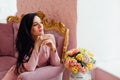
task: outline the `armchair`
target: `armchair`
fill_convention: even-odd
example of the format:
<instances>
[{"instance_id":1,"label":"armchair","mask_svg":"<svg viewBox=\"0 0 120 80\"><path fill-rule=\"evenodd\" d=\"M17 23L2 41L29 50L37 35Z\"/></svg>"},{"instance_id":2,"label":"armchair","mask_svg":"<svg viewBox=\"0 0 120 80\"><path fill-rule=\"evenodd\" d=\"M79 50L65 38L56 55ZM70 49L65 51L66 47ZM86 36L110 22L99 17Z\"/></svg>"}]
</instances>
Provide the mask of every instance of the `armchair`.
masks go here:
<instances>
[{"instance_id":1,"label":"armchair","mask_svg":"<svg viewBox=\"0 0 120 80\"><path fill-rule=\"evenodd\" d=\"M49 20L45 17L45 15L42 11L38 11L37 13L42 20L43 20L44 30L45 28L45 33L50 33L54 35L55 36L57 51L58 49L58 53L61 59L62 62L64 54L65 53L67 49L68 41L69 35L68 37L69 32L69 28L68 30L61 22L53 21L55 20L51 20L47 21ZM52 66L45 66L47 67L37 68L35 71L31 72L25 72L21 74L18 76L18 80L62 80L62 77L64 69L63 65L61 63L61 65L56 67ZM23 15L24 17L24 13L21 17L13 16L9 16L7 19L8 24L11 23L12 23L13 27L12 25L13 29L13 47L15 47L15 41L17 33L19 27L19 23L22 17ZM17 53L15 49L13 51L15 55L15 57L17 57Z\"/></svg>"}]
</instances>

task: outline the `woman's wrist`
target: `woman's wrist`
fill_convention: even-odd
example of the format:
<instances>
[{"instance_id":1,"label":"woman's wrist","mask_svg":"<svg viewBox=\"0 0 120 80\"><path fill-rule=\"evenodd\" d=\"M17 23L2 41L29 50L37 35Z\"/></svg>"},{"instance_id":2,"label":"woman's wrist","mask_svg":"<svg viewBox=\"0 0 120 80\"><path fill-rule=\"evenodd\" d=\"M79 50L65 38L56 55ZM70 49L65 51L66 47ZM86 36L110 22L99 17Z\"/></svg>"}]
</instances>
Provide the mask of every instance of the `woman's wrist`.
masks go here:
<instances>
[{"instance_id":1,"label":"woman's wrist","mask_svg":"<svg viewBox=\"0 0 120 80\"><path fill-rule=\"evenodd\" d=\"M38 53L39 48L38 47L34 47L34 50Z\"/></svg>"}]
</instances>

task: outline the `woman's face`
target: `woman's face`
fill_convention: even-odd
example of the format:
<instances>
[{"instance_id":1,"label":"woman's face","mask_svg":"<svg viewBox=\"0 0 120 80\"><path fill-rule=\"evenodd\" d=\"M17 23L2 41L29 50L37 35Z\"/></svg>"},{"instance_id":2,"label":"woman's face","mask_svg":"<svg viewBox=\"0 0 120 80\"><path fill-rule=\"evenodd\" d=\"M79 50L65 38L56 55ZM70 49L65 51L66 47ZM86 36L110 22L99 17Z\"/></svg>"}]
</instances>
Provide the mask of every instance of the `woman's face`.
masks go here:
<instances>
[{"instance_id":1,"label":"woman's face","mask_svg":"<svg viewBox=\"0 0 120 80\"><path fill-rule=\"evenodd\" d=\"M31 29L31 33L33 37L36 37L41 35L44 34L44 29L43 31L44 28L43 27L42 20L37 16L35 16L33 20L32 28Z\"/></svg>"}]
</instances>

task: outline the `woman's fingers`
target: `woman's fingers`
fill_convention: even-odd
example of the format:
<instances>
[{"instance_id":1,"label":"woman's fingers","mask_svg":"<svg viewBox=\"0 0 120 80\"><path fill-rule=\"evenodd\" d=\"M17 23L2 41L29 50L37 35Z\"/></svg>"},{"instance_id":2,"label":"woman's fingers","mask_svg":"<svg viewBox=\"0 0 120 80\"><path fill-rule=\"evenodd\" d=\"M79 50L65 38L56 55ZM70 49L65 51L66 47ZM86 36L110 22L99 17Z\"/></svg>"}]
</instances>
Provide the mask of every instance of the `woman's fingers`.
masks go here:
<instances>
[{"instance_id":1,"label":"woman's fingers","mask_svg":"<svg viewBox=\"0 0 120 80\"><path fill-rule=\"evenodd\" d=\"M54 43L52 39L53 38L41 36L38 36L36 39L35 44L35 48L39 49L40 46L47 45L49 47L51 47L49 48L53 51L56 50L55 44Z\"/></svg>"},{"instance_id":2,"label":"woman's fingers","mask_svg":"<svg viewBox=\"0 0 120 80\"><path fill-rule=\"evenodd\" d=\"M42 45L46 45L50 47L53 52L55 49L56 49L54 44L52 40L51 39L47 39L43 41L41 45L42 47Z\"/></svg>"},{"instance_id":3,"label":"woman's fingers","mask_svg":"<svg viewBox=\"0 0 120 80\"><path fill-rule=\"evenodd\" d=\"M52 43L53 42L49 39L46 39L42 41L41 45L44 45Z\"/></svg>"}]
</instances>

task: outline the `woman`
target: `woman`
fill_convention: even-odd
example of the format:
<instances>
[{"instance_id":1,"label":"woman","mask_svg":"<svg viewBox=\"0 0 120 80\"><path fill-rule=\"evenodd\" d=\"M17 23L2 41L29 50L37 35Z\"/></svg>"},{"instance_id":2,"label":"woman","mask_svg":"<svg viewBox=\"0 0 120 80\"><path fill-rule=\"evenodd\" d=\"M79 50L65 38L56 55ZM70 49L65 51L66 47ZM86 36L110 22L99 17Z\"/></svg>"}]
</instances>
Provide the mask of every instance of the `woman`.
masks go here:
<instances>
[{"instance_id":1,"label":"woman","mask_svg":"<svg viewBox=\"0 0 120 80\"><path fill-rule=\"evenodd\" d=\"M57 52L55 42L54 36L51 34L44 34L44 28L42 22L42 20L38 17L36 13L30 13L28 14L27 14L22 18L18 32L16 42L16 48L18 52L18 56L17 60L16 65L12 66L10 70L7 73L2 80L17 80L18 75L24 72L29 71L33 71L37 68L43 67L48 65L59 66L60 64L60 59Z\"/></svg>"}]
</instances>

